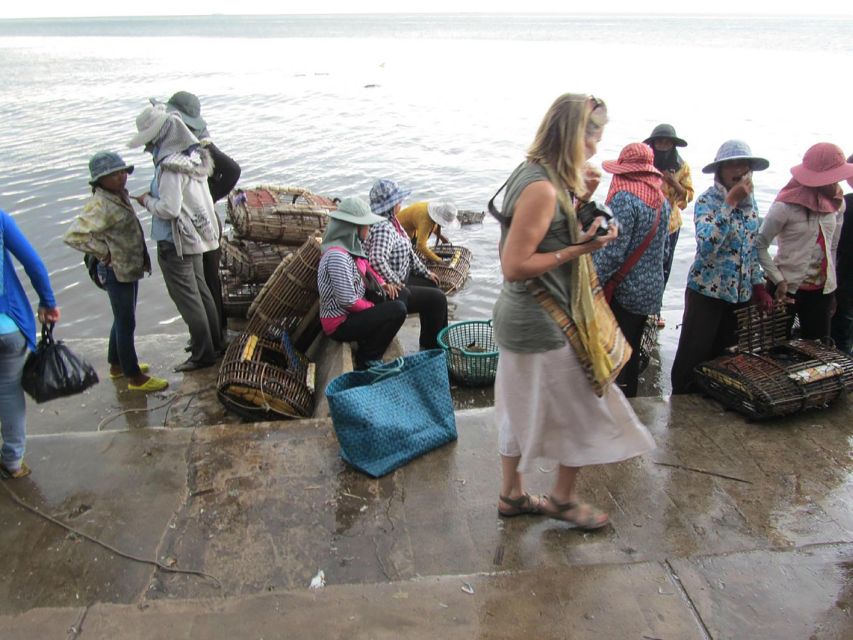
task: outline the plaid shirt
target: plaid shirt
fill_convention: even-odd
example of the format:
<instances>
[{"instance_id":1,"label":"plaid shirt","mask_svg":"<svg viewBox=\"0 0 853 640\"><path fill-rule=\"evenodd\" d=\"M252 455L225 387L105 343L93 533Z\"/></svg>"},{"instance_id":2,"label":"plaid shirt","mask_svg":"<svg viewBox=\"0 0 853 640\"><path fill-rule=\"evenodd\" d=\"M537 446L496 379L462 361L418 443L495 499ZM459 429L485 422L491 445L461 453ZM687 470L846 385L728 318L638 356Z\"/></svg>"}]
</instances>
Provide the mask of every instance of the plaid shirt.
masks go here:
<instances>
[{"instance_id":1,"label":"plaid shirt","mask_svg":"<svg viewBox=\"0 0 853 640\"><path fill-rule=\"evenodd\" d=\"M428 277L430 273L418 256L414 253L411 242L408 237L402 229L398 229L392 221L387 220L371 226L368 238L364 247L368 254L370 264L387 282L396 284L405 283L411 272L424 277Z\"/></svg>"}]
</instances>

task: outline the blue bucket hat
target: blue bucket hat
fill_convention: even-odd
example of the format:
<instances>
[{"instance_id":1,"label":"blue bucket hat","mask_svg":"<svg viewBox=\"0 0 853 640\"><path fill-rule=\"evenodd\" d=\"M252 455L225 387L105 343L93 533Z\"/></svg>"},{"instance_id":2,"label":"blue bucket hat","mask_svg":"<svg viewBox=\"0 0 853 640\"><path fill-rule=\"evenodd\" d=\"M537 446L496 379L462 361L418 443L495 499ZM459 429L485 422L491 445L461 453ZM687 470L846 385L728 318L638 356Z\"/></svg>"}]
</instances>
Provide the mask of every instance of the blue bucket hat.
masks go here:
<instances>
[{"instance_id":1,"label":"blue bucket hat","mask_svg":"<svg viewBox=\"0 0 853 640\"><path fill-rule=\"evenodd\" d=\"M126 170L130 175L134 170L134 166L126 164L118 153L107 151L99 151L90 158L89 163L90 179L89 184L94 186L99 179L121 170Z\"/></svg>"},{"instance_id":2,"label":"blue bucket hat","mask_svg":"<svg viewBox=\"0 0 853 640\"><path fill-rule=\"evenodd\" d=\"M736 160L747 160L752 171L761 171L769 168L769 161L763 158L759 157L753 155L749 146L746 142L734 139L723 143L717 152L714 161L703 168L702 172L708 174L715 173L720 164L727 161Z\"/></svg>"},{"instance_id":3,"label":"blue bucket hat","mask_svg":"<svg viewBox=\"0 0 853 640\"><path fill-rule=\"evenodd\" d=\"M395 206L403 201L411 192L410 190L402 191L393 180L386 179L381 179L376 181L370 191L370 207L373 213L381 215L393 210Z\"/></svg>"}]
</instances>

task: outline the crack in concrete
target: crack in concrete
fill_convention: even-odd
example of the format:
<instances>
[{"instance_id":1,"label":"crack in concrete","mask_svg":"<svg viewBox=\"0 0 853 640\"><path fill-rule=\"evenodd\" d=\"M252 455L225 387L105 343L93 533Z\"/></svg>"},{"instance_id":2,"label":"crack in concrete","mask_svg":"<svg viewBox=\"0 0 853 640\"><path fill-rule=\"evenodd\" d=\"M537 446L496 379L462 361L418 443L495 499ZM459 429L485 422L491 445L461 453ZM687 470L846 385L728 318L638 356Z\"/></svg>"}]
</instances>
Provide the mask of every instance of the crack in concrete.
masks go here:
<instances>
[{"instance_id":1,"label":"crack in concrete","mask_svg":"<svg viewBox=\"0 0 853 640\"><path fill-rule=\"evenodd\" d=\"M83 624L92 605L87 605L82 612L76 623L69 628L67 632L66 640L75 640L79 637L83 630Z\"/></svg>"},{"instance_id":2,"label":"crack in concrete","mask_svg":"<svg viewBox=\"0 0 853 640\"><path fill-rule=\"evenodd\" d=\"M713 637L703 619L691 596L686 589L674 568L668 559L662 562L661 564L674 587L687 605L691 613L704 640L713 640Z\"/></svg>"}]
</instances>

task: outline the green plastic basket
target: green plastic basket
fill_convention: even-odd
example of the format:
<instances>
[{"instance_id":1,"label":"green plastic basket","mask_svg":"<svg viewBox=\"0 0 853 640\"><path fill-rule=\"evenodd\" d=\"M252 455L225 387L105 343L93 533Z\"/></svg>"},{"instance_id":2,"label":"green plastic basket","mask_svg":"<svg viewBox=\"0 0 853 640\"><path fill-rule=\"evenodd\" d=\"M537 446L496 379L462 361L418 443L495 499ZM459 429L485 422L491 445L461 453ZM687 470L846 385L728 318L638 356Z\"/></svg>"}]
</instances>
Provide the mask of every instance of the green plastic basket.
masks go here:
<instances>
[{"instance_id":1,"label":"green plastic basket","mask_svg":"<svg viewBox=\"0 0 853 640\"><path fill-rule=\"evenodd\" d=\"M454 380L463 386L486 386L494 383L497 368L498 356L497 346L494 341L492 323L490 319L487 321L465 321L452 324L442 330L438 335L437 340L440 347L446 354L449 372Z\"/></svg>"}]
</instances>

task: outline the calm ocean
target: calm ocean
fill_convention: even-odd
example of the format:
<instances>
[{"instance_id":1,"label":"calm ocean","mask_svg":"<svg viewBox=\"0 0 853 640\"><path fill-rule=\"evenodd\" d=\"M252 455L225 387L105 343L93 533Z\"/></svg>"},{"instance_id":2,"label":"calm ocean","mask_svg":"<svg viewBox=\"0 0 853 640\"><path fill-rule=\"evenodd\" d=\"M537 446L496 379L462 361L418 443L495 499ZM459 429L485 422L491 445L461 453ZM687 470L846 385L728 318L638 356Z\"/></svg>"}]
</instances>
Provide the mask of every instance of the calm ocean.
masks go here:
<instances>
[{"instance_id":1,"label":"calm ocean","mask_svg":"<svg viewBox=\"0 0 853 640\"><path fill-rule=\"evenodd\" d=\"M769 170L755 176L760 207L765 210L807 147L825 139L853 151L847 74L853 51L853 18L594 17L508 15L380 16L375 15L158 18L0 21L0 207L13 215L47 263L63 314L61 337L106 337L111 321L106 298L89 283L79 255L61 243L61 235L89 195L87 161L94 151L113 148L138 165L128 184L132 194L144 191L151 177L150 156L124 146L135 131L134 118L152 96L164 100L179 89L199 94L214 141L244 167L241 185L272 184L304 186L328 196L366 196L374 179L388 176L413 192L411 199L448 198L462 208L479 210L520 160L551 100L564 91L589 92L608 101L611 119L594 162L616 157L624 144L644 139L658 122L670 122L690 144L682 153L693 169L696 192L706 190L711 180L700 172L725 138L740 137L772 162ZM488 219L485 224L454 230L452 239L474 251L471 280L453 299L455 320L488 317L501 281L496 251L498 226ZM691 209L687 213L664 306L668 325L659 338L666 358L677 340L686 271L694 250ZM185 330L157 271L141 285L138 333L179 333Z\"/></svg>"}]
</instances>

